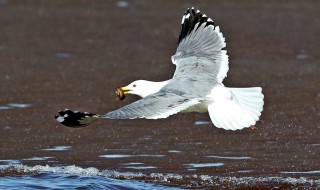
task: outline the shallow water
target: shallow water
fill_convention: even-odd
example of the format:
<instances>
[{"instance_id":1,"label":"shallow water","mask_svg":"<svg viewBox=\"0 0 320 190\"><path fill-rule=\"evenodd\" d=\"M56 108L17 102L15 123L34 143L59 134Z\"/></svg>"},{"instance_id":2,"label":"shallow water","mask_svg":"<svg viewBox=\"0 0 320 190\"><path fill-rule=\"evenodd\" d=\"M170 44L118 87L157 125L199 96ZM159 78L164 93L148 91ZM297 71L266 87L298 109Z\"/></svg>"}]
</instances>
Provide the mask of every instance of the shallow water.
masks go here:
<instances>
[{"instance_id":1,"label":"shallow water","mask_svg":"<svg viewBox=\"0 0 320 190\"><path fill-rule=\"evenodd\" d=\"M164 186L153 183L143 183L133 179L140 179L144 176L140 174L126 174L122 176L116 172L100 171L95 168L82 168L74 166L62 167L36 166L30 167L19 165L0 166L0 168L4 176L0 179L1 189L12 189L16 188L23 189L160 189L169 188ZM171 188L172 189L179 189L177 188Z\"/></svg>"},{"instance_id":2,"label":"shallow water","mask_svg":"<svg viewBox=\"0 0 320 190\"><path fill-rule=\"evenodd\" d=\"M1 186L3 188L14 188L18 187L28 189L64 189L68 188L77 189L75 188L98 189L104 188L111 189L180 189L174 186L179 186L182 188L213 188L242 189L240 188L251 189L260 188L260 189L272 187L276 189L302 188L307 189L316 188L320 188L320 180L311 180L303 177L297 178L267 177L263 178L247 177L221 177L205 175L192 175L166 174L157 173L145 174L141 172L119 172L106 170L100 171L96 168L83 168L75 166L56 167L44 166L39 166L39 165L32 167L14 164L12 165L2 165L0 168L4 177L0 178Z\"/></svg>"},{"instance_id":3,"label":"shallow water","mask_svg":"<svg viewBox=\"0 0 320 190\"><path fill-rule=\"evenodd\" d=\"M0 80L1 84L0 91L0 185L10 189L20 186L26 188L105 188L122 189L126 187L137 189L157 189L173 187L182 188L271 189L313 189L320 188L320 142L318 136L320 129L319 36L319 2L269 2L265 4L246 2L219 2L203 1L199 2L177 1L173 2L113 1L96 2L92 1L8 1L0 1ZM239 87L262 86L266 104L262 116L262 123L257 124L258 130L227 131L215 128L211 123L208 114L179 114L163 120L105 120L86 128L72 129L61 126L53 118L57 111L66 108L74 110L103 113L116 109L138 99L132 96L121 102L114 97L114 89L137 79L160 81L173 77L174 67L170 62L170 57L175 51L181 16L185 9L191 6L201 9L219 25L227 40L227 48L230 59L230 70L225 81L226 86ZM39 184L39 180L47 183Z\"/></svg>"}]
</instances>

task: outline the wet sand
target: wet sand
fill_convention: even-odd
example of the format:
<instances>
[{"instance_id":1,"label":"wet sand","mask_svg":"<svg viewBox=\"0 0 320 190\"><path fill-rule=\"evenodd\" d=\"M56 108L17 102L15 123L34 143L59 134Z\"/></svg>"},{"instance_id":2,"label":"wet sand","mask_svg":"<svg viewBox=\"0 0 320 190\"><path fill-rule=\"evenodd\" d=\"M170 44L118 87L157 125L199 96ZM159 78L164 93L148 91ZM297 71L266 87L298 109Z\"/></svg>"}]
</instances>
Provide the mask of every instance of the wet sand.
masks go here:
<instances>
[{"instance_id":1,"label":"wet sand","mask_svg":"<svg viewBox=\"0 0 320 190\"><path fill-rule=\"evenodd\" d=\"M319 58L320 24L319 1L300 2L256 1L201 2L183 1L168 2L164 1L151 2L133 1L125 4L113 1L17 1L0 1L0 94L0 159L2 164L15 162L30 166L39 165L73 165L126 172L159 173L171 173L183 175L199 175L248 177L270 177L274 176L319 179L320 173L320 142L319 138L320 126L320 65ZM106 120L86 128L72 129L59 125L54 119L55 112L65 108L96 113L105 113L137 100L137 97L129 96L123 102L115 100L114 89L138 79L159 81L171 78L175 68L169 57L174 54L179 33L181 17L186 8L193 6L213 19L220 28L226 38L228 55L230 56L230 69L224 82L226 86L237 87L261 86L265 95L265 106L262 115L263 123L257 125L258 130L227 131L215 128L211 123L208 114L179 114L163 120Z\"/></svg>"}]
</instances>

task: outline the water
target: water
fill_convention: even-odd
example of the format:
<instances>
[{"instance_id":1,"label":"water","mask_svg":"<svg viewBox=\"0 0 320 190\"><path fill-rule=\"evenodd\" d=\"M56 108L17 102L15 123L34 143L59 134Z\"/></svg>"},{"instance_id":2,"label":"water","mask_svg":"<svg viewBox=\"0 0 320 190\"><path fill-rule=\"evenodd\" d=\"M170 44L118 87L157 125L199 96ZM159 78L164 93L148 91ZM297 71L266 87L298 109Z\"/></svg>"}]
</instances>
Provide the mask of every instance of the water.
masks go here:
<instances>
[{"instance_id":1,"label":"water","mask_svg":"<svg viewBox=\"0 0 320 190\"><path fill-rule=\"evenodd\" d=\"M142 177L138 174L126 174L124 175L109 171L100 171L95 168L83 168L74 166L60 167L38 166L31 167L20 165L9 165L5 166L0 166L0 170L5 177L0 178L1 189L115 189L160 189L169 188L162 185L139 182ZM180 189L178 188L174 188L170 187L170 189ZM139 180L132 180L136 178Z\"/></svg>"},{"instance_id":2,"label":"water","mask_svg":"<svg viewBox=\"0 0 320 190\"><path fill-rule=\"evenodd\" d=\"M0 1L0 34L0 95L0 187L8 189L30 189L34 188L53 189L126 189L202 188L218 189L320 189L320 144L319 140L320 126L319 40L319 12L320 2L303 3L299 1L256 3L217 2L205 1L194 2L182 1L173 2L157 1L62 1L26 1ZM125 101L117 101L114 96L114 89L137 79L160 81L172 77L174 66L170 62L170 57L175 51L182 13L191 6L201 10L211 17L220 27L226 38L228 54L230 58L230 70L224 82L226 86L238 87L261 86L265 95L265 106L262 115L262 122L257 124L257 130L227 131L215 128L211 123L208 114L180 114L161 120L105 120L86 128L72 129L61 126L53 118L57 111L66 108L103 114L137 100L135 96L128 96Z\"/></svg>"},{"instance_id":3,"label":"water","mask_svg":"<svg viewBox=\"0 0 320 190\"><path fill-rule=\"evenodd\" d=\"M12 165L1 165L0 168L1 174L0 183L2 188L14 189L18 187L24 189L74 189L78 188L93 189L102 189L100 188L116 189L180 189L173 186L179 186L185 188L205 187L218 188L233 188L237 187L248 188L254 188L258 187L263 188L271 185L275 188L320 188L320 180L309 180L305 178L283 178L279 177L265 178L243 177L244 178L230 177L221 177L205 175L196 176L198 175L185 176L176 174L166 174L156 173L146 174L129 172L131 173L124 173L106 170L100 171L96 168L83 168L75 166L56 167L48 166L39 166L39 165L32 167L14 164Z\"/></svg>"}]
</instances>

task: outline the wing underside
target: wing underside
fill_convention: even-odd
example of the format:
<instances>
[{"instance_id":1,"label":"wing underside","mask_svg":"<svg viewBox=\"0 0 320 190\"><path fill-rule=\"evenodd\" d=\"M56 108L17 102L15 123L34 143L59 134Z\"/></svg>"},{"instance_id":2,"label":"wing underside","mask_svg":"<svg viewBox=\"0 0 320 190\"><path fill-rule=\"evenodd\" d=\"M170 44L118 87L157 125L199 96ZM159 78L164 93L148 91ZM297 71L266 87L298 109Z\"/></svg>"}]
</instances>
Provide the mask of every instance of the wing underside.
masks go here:
<instances>
[{"instance_id":1,"label":"wing underside","mask_svg":"<svg viewBox=\"0 0 320 190\"><path fill-rule=\"evenodd\" d=\"M113 119L129 119L140 118L153 119L166 118L171 115L175 114L192 106L199 103L199 101L195 99L191 99L178 95L174 93L164 92L159 92L154 94L153 94L142 99L125 106L117 110L108 113L102 116L103 117Z\"/></svg>"}]
</instances>

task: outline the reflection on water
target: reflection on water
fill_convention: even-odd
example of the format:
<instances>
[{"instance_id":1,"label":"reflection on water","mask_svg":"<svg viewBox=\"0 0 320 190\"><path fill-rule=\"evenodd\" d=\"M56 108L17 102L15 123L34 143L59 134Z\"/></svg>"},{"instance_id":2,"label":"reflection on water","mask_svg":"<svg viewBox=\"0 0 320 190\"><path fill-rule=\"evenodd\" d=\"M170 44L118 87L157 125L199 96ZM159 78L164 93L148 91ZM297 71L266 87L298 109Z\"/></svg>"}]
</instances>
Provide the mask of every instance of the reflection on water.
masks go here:
<instances>
[{"instance_id":1,"label":"reflection on water","mask_svg":"<svg viewBox=\"0 0 320 190\"><path fill-rule=\"evenodd\" d=\"M15 108L25 108L33 106L31 105L33 104L29 104L15 103L10 103L5 106L0 106L0 110L5 110Z\"/></svg>"},{"instance_id":2,"label":"reflection on water","mask_svg":"<svg viewBox=\"0 0 320 190\"><path fill-rule=\"evenodd\" d=\"M310 56L306 50L305 49L301 49L299 53L296 55L296 59L300 59L301 60L310 58Z\"/></svg>"},{"instance_id":3,"label":"reflection on water","mask_svg":"<svg viewBox=\"0 0 320 190\"><path fill-rule=\"evenodd\" d=\"M32 106L32 104L27 104L15 103L11 103L7 105L10 107L15 108L26 108Z\"/></svg>"},{"instance_id":4,"label":"reflection on water","mask_svg":"<svg viewBox=\"0 0 320 190\"><path fill-rule=\"evenodd\" d=\"M120 0L116 2L116 4L118 7L125 8L129 6L129 3L126 1L124 1Z\"/></svg>"},{"instance_id":5,"label":"reflection on water","mask_svg":"<svg viewBox=\"0 0 320 190\"><path fill-rule=\"evenodd\" d=\"M182 151L176 150L168 150L168 153L180 153Z\"/></svg>"},{"instance_id":6,"label":"reflection on water","mask_svg":"<svg viewBox=\"0 0 320 190\"><path fill-rule=\"evenodd\" d=\"M149 154L143 154L133 155L117 154L110 154L108 155L102 155L99 157L106 158L121 158L136 157L165 157L165 155L161 155Z\"/></svg>"},{"instance_id":7,"label":"reflection on water","mask_svg":"<svg viewBox=\"0 0 320 190\"><path fill-rule=\"evenodd\" d=\"M56 57L63 59L66 59L74 57L75 55L68 53L58 53L57 52Z\"/></svg>"},{"instance_id":8,"label":"reflection on water","mask_svg":"<svg viewBox=\"0 0 320 190\"><path fill-rule=\"evenodd\" d=\"M102 155L99 157L106 158L124 158L133 157L133 155L129 155L117 154L113 154L111 155Z\"/></svg>"},{"instance_id":9,"label":"reflection on water","mask_svg":"<svg viewBox=\"0 0 320 190\"><path fill-rule=\"evenodd\" d=\"M30 161L41 161L51 159L55 157L33 157L31 158L26 158L21 160Z\"/></svg>"},{"instance_id":10,"label":"reflection on water","mask_svg":"<svg viewBox=\"0 0 320 190\"><path fill-rule=\"evenodd\" d=\"M19 164L22 162L19 160L13 160L7 159L9 160L0 160L0 163L9 164Z\"/></svg>"},{"instance_id":11,"label":"reflection on water","mask_svg":"<svg viewBox=\"0 0 320 190\"><path fill-rule=\"evenodd\" d=\"M320 174L320 170L316 170L318 171L285 171L279 173L288 174Z\"/></svg>"},{"instance_id":12,"label":"reflection on water","mask_svg":"<svg viewBox=\"0 0 320 190\"><path fill-rule=\"evenodd\" d=\"M71 149L73 147L69 146L55 146L52 148L43 149L41 150L50 151L66 151Z\"/></svg>"},{"instance_id":13,"label":"reflection on water","mask_svg":"<svg viewBox=\"0 0 320 190\"><path fill-rule=\"evenodd\" d=\"M192 164L184 164L185 166L190 167L196 168L209 167L213 167L222 166L225 164L223 163L196 163L196 164L194 163Z\"/></svg>"},{"instance_id":14,"label":"reflection on water","mask_svg":"<svg viewBox=\"0 0 320 190\"><path fill-rule=\"evenodd\" d=\"M154 169L158 167L153 166L129 166L124 168L133 169L139 170Z\"/></svg>"},{"instance_id":15,"label":"reflection on water","mask_svg":"<svg viewBox=\"0 0 320 190\"><path fill-rule=\"evenodd\" d=\"M6 110L11 108L7 106L0 106L0 110Z\"/></svg>"},{"instance_id":16,"label":"reflection on water","mask_svg":"<svg viewBox=\"0 0 320 190\"><path fill-rule=\"evenodd\" d=\"M254 171L252 170L241 170L237 172L241 173L249 173Z\"/></svg>"},{"instance_id":17,"label":"reflection on water","mask_svg":"<svg viewBox=\"0 0 320 190\"><path fill-rule=\"evenodd\" d=\"M131 162L129 163L124 163L121 165L141 165L145 163L137 162Z\"/></svg>"},{"instance_id":18,"label":"reflection on water","mask_svg":"<svg viewBox=\"0 0 320 190\"><path fill-rule=\"evenodd\" d=\"M231 157L217 156L207 156L205 157L214 158L225 159L236 160L251 159L253 158L249 157Z\"/></svg>"},{"instance_id":19,"label":"reflection on water","mask_svg":"<svg viewBox=\"0 0 320 190\"><path fill-rule=\"evenodd\" d=\"M213 123L210 121L197 121L193 124L196 125L209 125Z\"/></svg>"}]
</instances>

